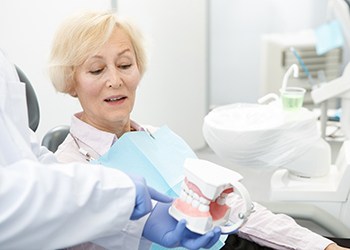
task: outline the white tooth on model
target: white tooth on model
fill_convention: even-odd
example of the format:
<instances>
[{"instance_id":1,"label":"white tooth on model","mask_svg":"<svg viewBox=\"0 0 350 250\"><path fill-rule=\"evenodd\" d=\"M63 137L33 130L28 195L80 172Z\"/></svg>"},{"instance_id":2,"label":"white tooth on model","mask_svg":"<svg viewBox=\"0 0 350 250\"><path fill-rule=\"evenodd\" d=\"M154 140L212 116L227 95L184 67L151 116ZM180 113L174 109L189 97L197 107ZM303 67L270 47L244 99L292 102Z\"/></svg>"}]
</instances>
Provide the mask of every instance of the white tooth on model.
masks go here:
<instances>
[{"instance_id":1,"label":"white tooth on model","mask_svg":"<svg viewBox=\"0 0 350 250\"><path fill-rule=\"evenodd\" d=\"M211 201L207 199L203 198L205 197L200 197L199 199L200 203L204 204L205 205L209 205Z\"/></svg>"},{"instance_id":2,"label":"white tooth on model","mask_svg":"<svg viewBox=\"0 0 350 250\"><path fill-rule=\"evenodd\" d=\"M184 201L186 201L187 194L186 193L183 189L181 192L181 194L180 199Z\"/></svg>"},{"instance_id":3,"label":"white tooth on model","mask_svg":"<svg viewBox=\"0 0 350 250\"><path fill-rule=\"evenodd\" d=\"M204 212L208 212L209 210L209 206L207 205L200 204L198 208L200 210L198 211Z\"/></svg>"},{"instance_id":4,"label":"white tooth on model","mask_svg":"<svg viewBox=\"0 0 350 250\"><path fill-rule=\"evenodd\" d=\"M229 195L226 193L222 193L221 192L220 197L225 198Z\"/></svg>"},{"instance_id":5,"label":"white tooth on model","mask_svg":"<svg viewBox=\"0 0 350 250\"><path fill-rule=\"evenodd\" d=\"M226 199L221 197L220 197L215 201L220 205L224 205L226 203Z\"/></svg>"},{"instance_id":6,"label":"white tooth on model","mask_svg":"<svg viewBox=\"0 0 350 250\"><path fill-rule=\"evenodd\" d=\"M197 193L193 193L193 198L198 201L199 201L200 198L198 194Z\"/></svg>"},{"instance_id":7,"label":"white tooth on model","mask_svg":"<svg viewBox=\"0 0 350 250\"><path fill-rule=\"evenodd\" d=\"M192 203L193 199L192 197L188 195L186 198L186 202L190 204Z\"/></svg>"},{"instance_id":8,"label":"white tooth on model","mask_svg":"<svg viewBox=\"0 0 350 250\"><path fill-rule=\"evenodd\" d=\"M195 199L193 199L192 203L192 207L197 208L198 208L200 204L199 200Z\"/></svg>"}]
</instances>

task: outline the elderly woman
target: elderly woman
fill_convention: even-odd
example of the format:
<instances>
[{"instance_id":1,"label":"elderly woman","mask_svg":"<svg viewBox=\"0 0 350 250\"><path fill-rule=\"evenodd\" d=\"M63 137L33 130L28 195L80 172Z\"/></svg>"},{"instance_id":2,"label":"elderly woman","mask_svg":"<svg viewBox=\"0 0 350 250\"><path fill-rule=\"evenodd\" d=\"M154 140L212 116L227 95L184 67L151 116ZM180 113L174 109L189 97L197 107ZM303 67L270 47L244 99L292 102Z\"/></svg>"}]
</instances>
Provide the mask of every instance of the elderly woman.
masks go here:
<instances>
[{"instance_id":1,"label":"elderly woman","mask_svg":"<svg viewBox=\"0 0 350 250\"><path fill-rule=\"evenodd\" d=\"M82 107L82 112L73 115L71 124L70 133L56 153L58 159L63 162L80 161L84 162L93 159L97 159L109 151L113 144L127 132L149 129L143 127L131 120L130 115L133 109L137 88L146 68L146 58L140 35L133 26L119 20L112 13L98 12L89 12L67 19L60 28L54 40L50 60L50 66L49 70L52 83L59 92L67 93L74 97L78 98ZM260 245L278 249L328 249L341 249L335 243L308 230L296 224L292 218L284 215L275 215L256 203L256 212L251 215L244 227L239 230L239 236L255 242ZM135 233L135 239L141 238L142 230ZM135 250L139 244L139 240L135 240ZM211 246L215 242L211 241ZM141 247L145 243L140 243Z\"/></svg>"},{"instance_id":2,"label":"elderly woman","mask_svg":"<svg viewBox=\"0 0 350 250\"><path fill-rule=\"evenodd\" d=\"M85 162L106 152L115 140L127 132L141 129L138 125L130 120L129 115L133 107L135 96L135 92L145 68L145 57L138 34L127 24L117 23L114 16L108 13L86 13L71 18L66 21L58 32L54 42L51 55L50 74L53 82L57 90L79 98L84 111L75 115L73 119L70 134L57 153L57 158L63 162L80 161ZM146 246L145 242L139 243L141 236L165 246L184 246L189 248L210 247L217 241L220 235L220 231L217 227L203 236L192 233L185 228L185 222L177 222L167 213L169 205L158 203L149 217L144 217L135 222L131 221L124 230L124 234L117 237L125 238L127 234L132 235L128 245L114 245L113 241L117 236L111 237L111 245L103 245L108 248L119 249L135 249ZM95 243L88 243L75 247L79 249L100 249L98 239ZM156 217L157 223L150 223L155 219L151 217Z\"/></svg>"}]
</instances>

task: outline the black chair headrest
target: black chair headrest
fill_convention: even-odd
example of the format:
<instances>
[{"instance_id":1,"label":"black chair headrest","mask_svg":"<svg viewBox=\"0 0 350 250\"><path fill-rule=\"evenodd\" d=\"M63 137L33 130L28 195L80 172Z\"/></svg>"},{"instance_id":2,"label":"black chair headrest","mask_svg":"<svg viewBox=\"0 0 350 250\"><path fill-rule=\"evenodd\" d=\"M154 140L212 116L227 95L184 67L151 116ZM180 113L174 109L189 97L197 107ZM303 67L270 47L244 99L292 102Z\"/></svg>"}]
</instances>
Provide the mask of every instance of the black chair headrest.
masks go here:
<instances>
[{"instance_id":1,"label":"black chair headrest","mask_svg":"<svg viewBox=\"0 0 350 250\"><path fill-rule=\"evenodd\" d=\"M29 123L29 127L35 132L38 127L40 119L40 113L38 101L34 90L30 82L26 76L21 69L17 66L15 66L16 68L17 73L21 82L25 83L26 89L27 108L28 114Z\"/></svg>"}]
</instances>

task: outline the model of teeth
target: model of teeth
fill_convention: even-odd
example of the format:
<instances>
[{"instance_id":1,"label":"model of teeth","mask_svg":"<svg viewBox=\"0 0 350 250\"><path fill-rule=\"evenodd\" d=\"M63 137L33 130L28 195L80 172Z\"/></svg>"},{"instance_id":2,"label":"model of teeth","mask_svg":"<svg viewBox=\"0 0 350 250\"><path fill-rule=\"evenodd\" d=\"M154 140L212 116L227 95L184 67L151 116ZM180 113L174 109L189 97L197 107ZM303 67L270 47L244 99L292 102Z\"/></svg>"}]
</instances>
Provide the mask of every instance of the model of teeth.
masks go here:
<instances>
[{"instance_id":1,"label":"model of teeth","mask_svg":"<svg viewBox=\"0 0 350 250\"><path fill-rule=\"evenodd\" d=\"M240 181L243 178L238 173L205 160L195 159L186 159L184 165L185 177L183 183L180 197L175 200L169 210L169 212L176 220L186 219L187 223L187 228L192 231L201 234L208 232L216 226L220 226L223 233L229 233L235 231L243 225L252 211L253 207L249 194ZM230 211L235 207L229 207L226 203L228 195L239 194L244 201L245 206L244 211L237 212L239 218L230 218Z\"/></svg>"}]
</instances>

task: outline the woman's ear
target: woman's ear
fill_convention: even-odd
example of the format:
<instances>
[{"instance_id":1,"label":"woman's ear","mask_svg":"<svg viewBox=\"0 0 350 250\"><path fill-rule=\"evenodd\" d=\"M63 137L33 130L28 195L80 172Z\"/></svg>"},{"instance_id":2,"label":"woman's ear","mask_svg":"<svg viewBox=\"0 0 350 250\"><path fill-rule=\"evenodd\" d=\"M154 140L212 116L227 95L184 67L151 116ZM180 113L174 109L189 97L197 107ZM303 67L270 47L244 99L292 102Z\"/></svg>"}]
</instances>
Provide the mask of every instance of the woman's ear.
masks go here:
<instances>
[{"instance_id":1,"label":"woman's ear","mask_svg":"<svg viewBox=\"0 0 350 250\"><path fill-rule=\"evenodd\" d=\"M68 89L67 93L73 97L77 97L77 92L76 92L74 83L72 84L71 84L69 89Z\"/></svg>"},{"instance_id":2,"label":"woman's ear","mask_svg":"<svg viewBox=\"0 0 350 250\"><path fill-rule=\"evenodd\" d=\"M78 97L77 93L75 91L72 91L68 93L73 97Z\"/></svg>"},{"instance_id":3,"label":"woman's ear","mask_svg":"<svg viewBox=\"0 0 350 250\"><path fill-rule=\"evenodd\" d=\"M72 96L72 97L76 97L78 96L76 90L75 91L76 86L76 82L75 79L71 79L69 83L68 84L69 88L68 90L68 94Z\"/></svg>"},{"instance_id":4,"label":"woman's ear","mask_svg":"<svg viewBox=\"0 0 350 250\"><path fill-rule=\"evenodd\" d=\"M68 92L68 94L72 96L73 97L77 97L78 96L76 91L75 88L74 84L73 84Z\"/></svg>"}]
</instances>

